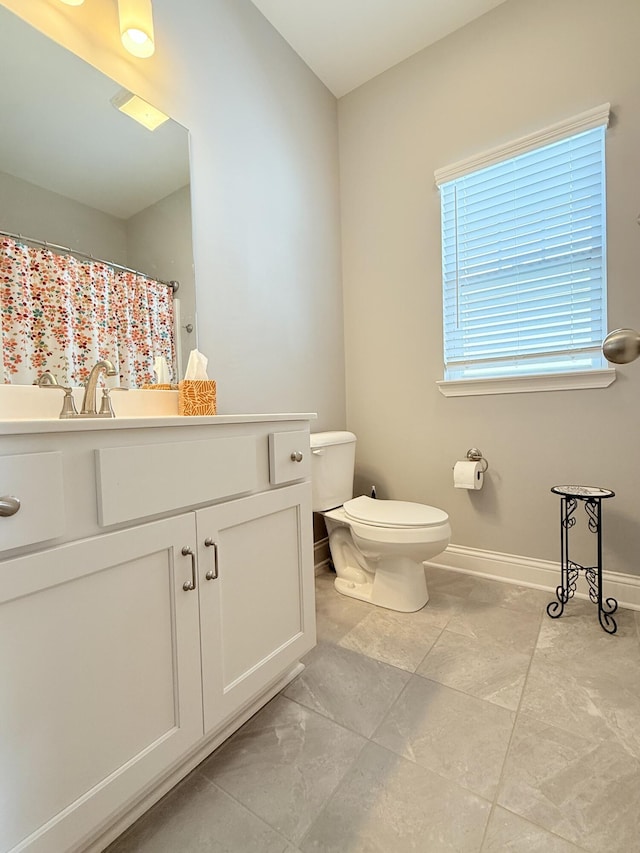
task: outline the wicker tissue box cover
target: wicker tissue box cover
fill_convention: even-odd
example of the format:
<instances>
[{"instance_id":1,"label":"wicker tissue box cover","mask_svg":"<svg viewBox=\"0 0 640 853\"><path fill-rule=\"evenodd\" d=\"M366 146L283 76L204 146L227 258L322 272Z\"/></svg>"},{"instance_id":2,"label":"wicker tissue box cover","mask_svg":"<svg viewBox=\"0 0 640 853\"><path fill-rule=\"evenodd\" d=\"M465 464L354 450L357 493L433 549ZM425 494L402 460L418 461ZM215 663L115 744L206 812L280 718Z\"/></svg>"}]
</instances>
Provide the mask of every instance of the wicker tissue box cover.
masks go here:
<instances>
[{"instance_id":1,"label":"wicker tissue box cover","mask_svg":"<svg viewBox=\"0 0 640 853\"><path fill-rule=\"evenodd\" d=\"M178 411L180 415L197 416L216 415L216 380L182 380L179 384Z\"/></svg>"}]
</instances>

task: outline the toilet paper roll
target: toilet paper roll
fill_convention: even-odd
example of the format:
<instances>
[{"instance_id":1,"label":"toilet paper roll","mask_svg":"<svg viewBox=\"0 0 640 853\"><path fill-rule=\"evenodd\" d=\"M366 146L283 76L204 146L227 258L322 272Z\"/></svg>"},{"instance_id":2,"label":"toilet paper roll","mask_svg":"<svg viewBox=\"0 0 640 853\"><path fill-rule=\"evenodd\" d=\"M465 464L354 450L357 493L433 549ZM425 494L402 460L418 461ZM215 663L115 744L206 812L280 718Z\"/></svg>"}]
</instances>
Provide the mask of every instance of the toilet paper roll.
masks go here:
<instances>
[{"instance_id":1,"label":"toilet paper roll","mask_svg":"<svg viewBox=\"0 0 640 853\"><path fill-rule=\"evenodd\" d=\"M475 490L481 489L483 484L483 466L481 462L463 460L456 462L454 468L454 487Z\"/></svg>"}]
</instances>

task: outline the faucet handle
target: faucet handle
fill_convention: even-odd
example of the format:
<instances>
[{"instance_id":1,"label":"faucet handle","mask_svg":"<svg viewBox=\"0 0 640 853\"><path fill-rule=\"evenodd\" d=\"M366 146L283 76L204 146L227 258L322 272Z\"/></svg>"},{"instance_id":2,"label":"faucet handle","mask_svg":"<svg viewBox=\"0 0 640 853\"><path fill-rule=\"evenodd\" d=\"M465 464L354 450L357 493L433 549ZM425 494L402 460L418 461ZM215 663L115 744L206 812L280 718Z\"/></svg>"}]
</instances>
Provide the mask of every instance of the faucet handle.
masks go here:
<instances>
[{"instance_id":1,"label":"faucet handle","mask_svg":"<svg viewBox=\"0 0 640 853\"><path fill-rule=\"evenodd\" d=\"M111 400L110 395L110 389L106 387L102 389L102 397L100 409L98 415L105 417L115 417L115 413L113 409Z\"/></svg>"},{"instance_id":2,"label":"faucet handle","mask_svg":"<svg viewBox=\"0 0 640 853\"><path fill-rule=\"evenodd\" d=\"M46 370L35 380L34 380L33 384L42 387L54 387L59 386L59 384L56 376L48 370Z\"/></svg>"},{"instance_id":3,"label":"faucet handle","mask_svg":"<svg viewBox=\"0 0 640 853\"><path fill-rule=\"evenodd\" d=\"M59 417L61 419L66 419L78 416L78 414L72 392L74 389L58 384L42 384L38 386L44 390L59 390L64 392L64 395L62 407Z\"/></svg>"},{"instance_id":4,"label":"faucet handle","mask_svg":"<svg viewBox=\"0 0 640 853\"><path fill-rule=\"evenodd\" d=\"M60 419L76 417L78 414L73 396L71 387L62 387L65 393L61 412L59 416Z\"/></svg>"}]
</instances>

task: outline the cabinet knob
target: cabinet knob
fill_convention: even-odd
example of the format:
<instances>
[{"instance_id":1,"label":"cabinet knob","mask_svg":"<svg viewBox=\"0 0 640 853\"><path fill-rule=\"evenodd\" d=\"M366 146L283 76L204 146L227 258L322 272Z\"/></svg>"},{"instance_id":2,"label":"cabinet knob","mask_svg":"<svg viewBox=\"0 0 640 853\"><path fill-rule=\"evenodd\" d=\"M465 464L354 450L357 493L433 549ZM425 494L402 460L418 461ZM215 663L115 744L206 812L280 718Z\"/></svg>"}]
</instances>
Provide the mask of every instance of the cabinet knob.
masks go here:
<instances>
[{"instance_id":1,"label":"cabinet knob","mask_svg":"<svg viewBox=\"0 0 640 853\"><path fill-rule=\"evenodd\" d=\"M303 454L299 451L293 451L290 456L291 460L291 461L299 463L303 460Z\"/></svg>"},{"instance_id":2,"label":"cabinet knob","mask_svg":"<svg viewBox=\"0 0 640 853\"><path fill-rule=\"evenodd\" d=\"M20 508L20 500L14 496L0 496L0 517L9 517L16 514Z\"/></svg>"},{"instance_id":3,"label":"cabinet knob","mask_svg":"<svg viewBox=\"0 0 640 853\"><path fill-rule=\"evenodd\" d=\"M187 546L184 546L181 551L183 556L190 556L191 558L192 577L191 581L185 581L183 585L183 591L191 591L196 589L196 559L195 554L191 548Z\"/></svg>"}]
</instances>

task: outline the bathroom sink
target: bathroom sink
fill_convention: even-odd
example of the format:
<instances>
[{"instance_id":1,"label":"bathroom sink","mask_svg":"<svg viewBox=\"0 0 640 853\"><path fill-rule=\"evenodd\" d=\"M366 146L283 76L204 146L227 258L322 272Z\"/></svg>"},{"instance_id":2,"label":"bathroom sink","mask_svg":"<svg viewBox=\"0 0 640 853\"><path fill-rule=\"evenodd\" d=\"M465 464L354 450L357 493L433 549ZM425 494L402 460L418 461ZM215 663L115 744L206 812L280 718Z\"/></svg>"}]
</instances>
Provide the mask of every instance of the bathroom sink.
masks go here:
<instances>
[{"instance_id":1,"label":"bathroom sink","mask_svg":"<svg viewBox=\"0 0 640 853\"><path fill-rule=\"evenodd\" d=\"M258 413L220 414L208 416L181 416L178 412L178 391L130 390L111 390L111 398L115 417L84 417L59 419L64 395L60 390L43 389L35 386L0 385L0 435L54 432L68 432L179 426L183 427L207 424L224 425L242 423L258 423L267 421L308 420L317 418L315 413ZM76 407L80 412L84 388L74 388L73 393ZM99 389L98 400L102 396Z\"/></svg>"},{"instance_id":2,"label":"bathroom sink","mask_svg":"<svg viewBox=\"0 0 640 853\"><path fill-rule=\"evenodd\" d=\"M0 422L8 421L41 420L57 420L61 411L63 399L62 391L49 388L45 389L30 385L6 385L0 385ZM116 418L145 418L178 417L178 391L121 390L117 389L111 391L111 399ZM80 412L84 388L74 388L73 393L76 407ZM98 399L102 394L98 390Z\"/></svg>"}]
</instances>

